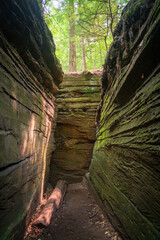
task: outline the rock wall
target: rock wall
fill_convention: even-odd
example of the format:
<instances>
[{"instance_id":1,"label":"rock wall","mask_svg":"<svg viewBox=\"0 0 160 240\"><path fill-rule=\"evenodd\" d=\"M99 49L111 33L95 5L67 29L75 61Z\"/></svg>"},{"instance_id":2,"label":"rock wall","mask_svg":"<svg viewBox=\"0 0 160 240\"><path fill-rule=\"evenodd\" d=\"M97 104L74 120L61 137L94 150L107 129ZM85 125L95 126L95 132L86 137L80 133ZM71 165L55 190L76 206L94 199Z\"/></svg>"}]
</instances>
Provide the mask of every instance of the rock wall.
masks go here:
<instances>
[{"instance_id":1,"label":"rock wall","mask_svg":"<svg viewBox=\"0 0 160 240\"><path fill-rule=\"evenodd\" d=\"M100 100L100 85L99 81L100 75L100 71L96 73L88 72L68 74L64 75L64 79L62 84L60 86L60 90L56 97L59 111L58 114L57 125L55 134L56 144L56 150L53 155L51 163L50 177L50 181L53 185L57 179L65 179L70 182L79 181L82 177L88 170L91 159L94 141L95 141L95 116L97 107Z\"/></svg>"},{"instance_id":2,"label":"rock wall","mask_svg":"<svg viewBox=\"0 0 160 240\"><path fill-rule=\"evenodd\" d=\"M90 168L90 174L89 178L90 184L95 193L98 200L116 228L123 234L124 239L145 240L155 240L160 239L160 166L159 160L160 158L160 49L159 45L160 41L160 1L147 0L139 1L131 0L124 10L120 21L114 33L114 39L105 62L102 79L102 97L98 113L100 121L97 130L97 139L94 148L93 156Z\"/></svg>"},{"instance_id":3,"label":"rock wall","mask_svg":"<svg viewBox=\"0 0 160 240\"><path fill-rule=\"evenodd\" d=\"M0 239L22 239L24 227L27 225L33 211L41 199L43 194L44 184L47 178L49 161L54 147L54 138L53 134L55 126L56 115L55 100L54 93L57 92L58 86L62 79L61 68L55 54L55 47L50 33L43 20L38 6L36 0L25 0L21 1L15 0L0 0L0 74L1 78L0 85Z\"/></svg>"}]
</instances>

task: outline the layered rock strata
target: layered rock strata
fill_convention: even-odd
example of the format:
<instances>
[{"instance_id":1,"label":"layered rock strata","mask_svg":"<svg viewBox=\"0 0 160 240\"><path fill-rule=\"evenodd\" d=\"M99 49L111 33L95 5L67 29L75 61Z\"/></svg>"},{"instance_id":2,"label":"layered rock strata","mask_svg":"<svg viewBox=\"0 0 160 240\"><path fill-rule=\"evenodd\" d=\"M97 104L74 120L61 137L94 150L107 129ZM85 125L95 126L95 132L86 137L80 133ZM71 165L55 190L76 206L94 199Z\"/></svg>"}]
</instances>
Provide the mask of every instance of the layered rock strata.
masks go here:
<instances>
[{"instance_id":1,"label":"layered rock strata","mask_svg":"<svg viewBox=\"0 0 160 240\"><path fill-rule=\"evenodd\" d=\"M53 155L51 163L50 178L50 182L54 184L57 179L65 179L70 182L79 181L82 177L88 170L91 159L94 141L95 141L95 117L96 111L100 97L100 82L99 84L100 73L84 72L80 74L76 73L68 74L64 75L64 79L62 84L60 86L60 90L56 97L56 101L59 109L58 114L57 125L55 134L56 144L56 150Z\"/></svg>"},{"instance_id":2,"label":"layered rock strata","mask_svg":"<svg viewBox=\"0 0 160 240\"><path fill-rule=\"evenodd\" d=\"M123 235L124 239L143 240L155 240L160 239L160 166L159 162L160 156L160 49L159 45L160 41L160 2L151 0L139 1L131 0L124 10L120 21L114 33L114 39L105 62L102 79L102 88L103 92L98 114L99 124L97 130L97 139L94 148L93 156L90 168L90 184L94 190L97 197L103 207L104 211L108 214L114 225Z\"/></svg>"},{"instance_id":3,"label":"layered rock strata","mask_svg":"<svg viewBox=\"0 0 160 240\"><path fill-rule=\"evenodd\" d=\"M22 239L23 231L25 226L30 219L31 214L43 196L43 192L44 184L47 178L49 161L54 147L54 132L56 116L55 101L54 94L57 90L62 78L61 68L55 55L55 47L49 31L46 26L41 16L40 10L35 0L25 0L21 1L15 0L1 0L0 5L0 74L1 78L0 85L0 239Z\"/></svg>"}]
</instances>

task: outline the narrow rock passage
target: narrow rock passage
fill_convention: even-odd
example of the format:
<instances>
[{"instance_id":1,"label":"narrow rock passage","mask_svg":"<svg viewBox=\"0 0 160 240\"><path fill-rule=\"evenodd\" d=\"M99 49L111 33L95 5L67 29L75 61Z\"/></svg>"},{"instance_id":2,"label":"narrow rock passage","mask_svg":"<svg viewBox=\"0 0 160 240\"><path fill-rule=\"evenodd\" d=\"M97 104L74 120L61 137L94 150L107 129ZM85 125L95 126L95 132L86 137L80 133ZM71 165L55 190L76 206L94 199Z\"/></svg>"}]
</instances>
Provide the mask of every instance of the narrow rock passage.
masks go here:
<instances>
[{"instance_id":1,"label":"narrow rock passage","mask_svg":"<svg viewBox=\"0 0 160 240\"><path fill-rule=\"evenodd\" d=\"M69 184L68 191L60 208L52 219L51 223L49 227L44 229L39 229L33 228L29 235L27 236L26 240L122 240L118 233L114 229L108 220L103 216L102 212L91 195L86 187L81 183L76 184Z\"/></svg>"}]
</instances>

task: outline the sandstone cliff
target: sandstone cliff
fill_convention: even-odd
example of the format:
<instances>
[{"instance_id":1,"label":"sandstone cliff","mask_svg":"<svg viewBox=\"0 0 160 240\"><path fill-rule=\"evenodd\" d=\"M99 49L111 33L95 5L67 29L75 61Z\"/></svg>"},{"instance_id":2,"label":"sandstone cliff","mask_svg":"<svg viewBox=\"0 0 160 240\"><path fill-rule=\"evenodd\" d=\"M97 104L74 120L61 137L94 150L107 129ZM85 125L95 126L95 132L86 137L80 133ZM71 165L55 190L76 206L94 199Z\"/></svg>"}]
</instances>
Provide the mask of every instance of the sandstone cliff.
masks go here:
<instances>
[{"instance_id":1,"label":"sandstone cliff","mask_svg":"<svg viewBox=\"0 0 160 240\"><path fill-rule=\"evenodd\" d=\"M58 114L57 125L55 134L56 144L56 150L53 155L51 163L50 178L50 182L54 183L58 179L65 179L69 181L69 182L80 181L82 177L88 170L91 159L93 147L95 139L95 115L99 100L100 100L100 84L99 80L100 76L100 72L97 71L97 73L85 72L81 73L69 74L64 75L64 79L62 84L60 86L60 90L56 98L58 99L56 100L59 110Z\"/></svg>"},{"instance_id":2,"label":"sandstone cliff","mask_svg":"<svg viewBox=\"0 0 160 240\"><path fill-rule=\"evenodd\" d=\"M100 118L99 124L97 130L97 139L94 147L94 151L90 169L90 183L94 190L106 213L108 214L114 225L123 235L125 239L143 240L155 240L160 239L160 166L159 162L160 156L160 46L160 1L147 0L139 1L131 0L123 12L122 17L114 33L114 39L105 62L102 79L102 98L99 110Z\"/></svg>"},{"instance_id":3,"label":"sandstone cliff","mask_svg":"<svg viewBox=\"0 0 160 240\"><path fill-rule=\"evenodd\" d=\"M1 77L0 86L0 239L20 239L24 228L30 219L30 215L37 205L42 197L44 184L48 170L49 160L54 147L54 137L52 133L55 127L56 111L54 102L55 100L54 93L57 92L58 86L62 79L61 67L55 55L55 47L50 33L43 20L38 6L36 0L25 0L21 1L15 0L0 0L0 73Z\"/></svg>"}]
</instances>

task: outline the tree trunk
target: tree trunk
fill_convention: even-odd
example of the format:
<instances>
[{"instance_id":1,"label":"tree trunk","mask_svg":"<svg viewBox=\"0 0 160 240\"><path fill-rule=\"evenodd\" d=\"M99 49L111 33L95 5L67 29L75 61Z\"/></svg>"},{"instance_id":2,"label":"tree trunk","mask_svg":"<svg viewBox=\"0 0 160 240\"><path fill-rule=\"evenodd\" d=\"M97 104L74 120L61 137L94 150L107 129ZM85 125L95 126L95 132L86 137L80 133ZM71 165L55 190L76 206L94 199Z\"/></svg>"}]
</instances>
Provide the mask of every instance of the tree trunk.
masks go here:
<instances>
[{"instance_id":1,"label":"tree trunk","mask_svg":"<svg viewBox=\"0 0 160 240\"><path fill-rule=\"evenodd\" d=\"M50 223L51 218L52 216L56 211L59 207L62 200L66 192L67 188L67 182L64 180L59 180L55 187L46 204L43 208L38 217L34 222L33 225L35 225L43 227L47 227Z\"/></svg>"},{"instance_id":2,"label":"tree trunk","mask_svg":"<svg viewBox=\"0 0 160 240\"><path fill-rule=\"evenodd\" d=\"M69 0L69 24L70 28L69 33L69 72L75 72L77 71L76 64L76 54L75 37L75 31L74 14L74 0Z\"/></svg>"},{"instance_id":3,"label":"tree trunk","mask_svg":"<svg viewBox=\"0 0 160 240\"><path fill-rule=\"evenodd\" d=\"M107 40L107 36L105 36L104 39L105 43L106 51L108 51Z\"/></svg>"},{"instance_id":4,"label":"tree trunk","mask_svg":"<svg viewBox=\"0 0 160 240\"><path fill-rule=\"evenodd\" d=\"M102 66L102 52L100 42L99 40L99 48L100 58L100 62Z\"/></svg>"},{"instance_id":5,"label":"tree trunk","mask_svg":"<svg viewBox=\"0 0 160 240\"><path fill-rule=\"evenodd\" d=\"M83 70L86 71L87 69L86 61L85 54L85 45L83 37L81 41L82 50L82 54L83 66Z\"/></svg>"}]
</instances>

